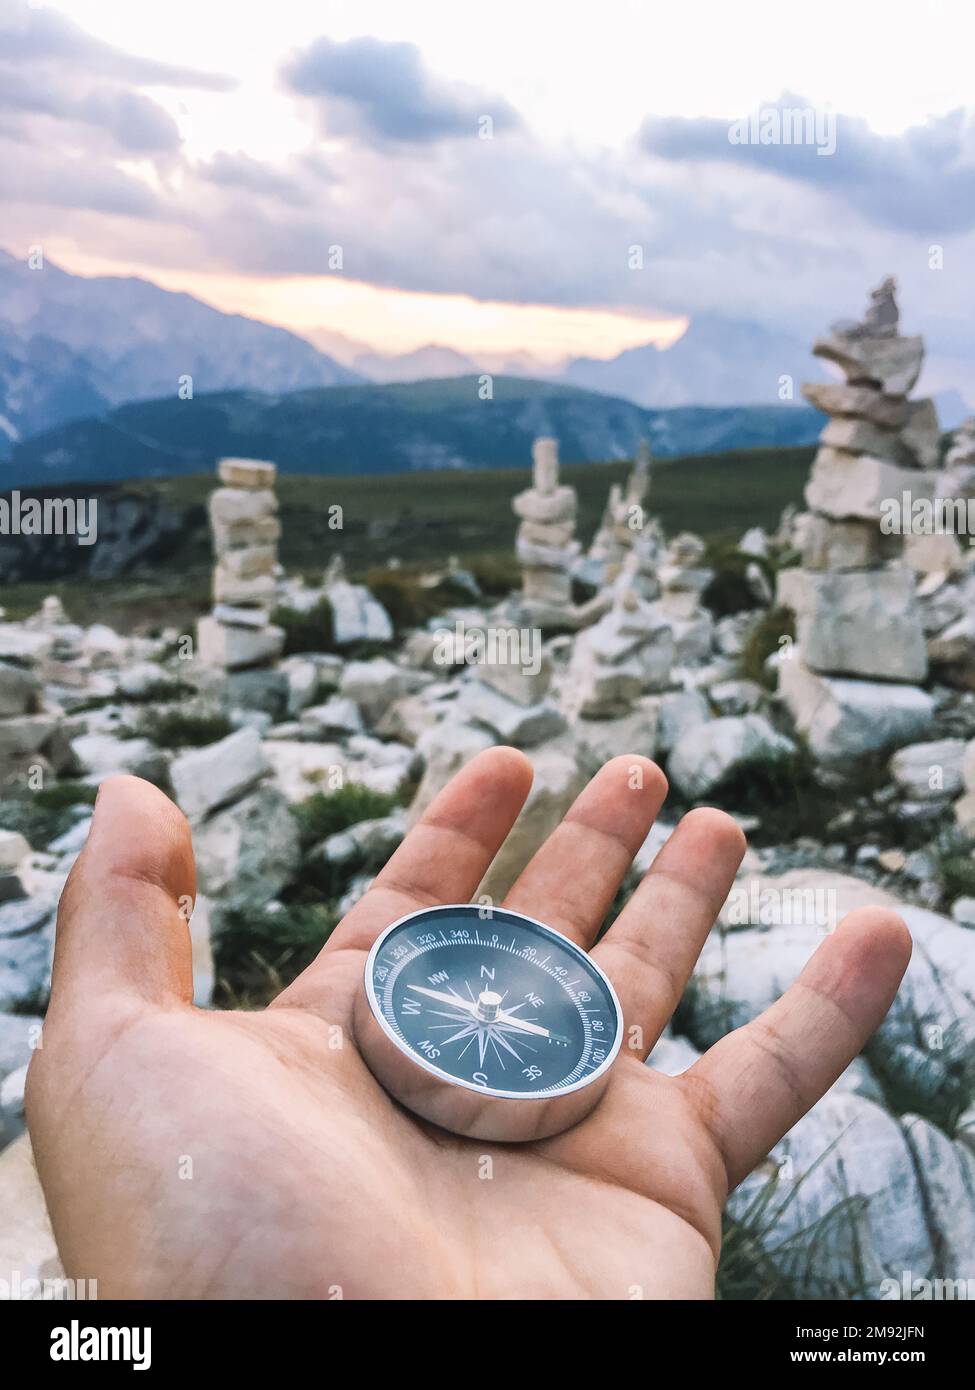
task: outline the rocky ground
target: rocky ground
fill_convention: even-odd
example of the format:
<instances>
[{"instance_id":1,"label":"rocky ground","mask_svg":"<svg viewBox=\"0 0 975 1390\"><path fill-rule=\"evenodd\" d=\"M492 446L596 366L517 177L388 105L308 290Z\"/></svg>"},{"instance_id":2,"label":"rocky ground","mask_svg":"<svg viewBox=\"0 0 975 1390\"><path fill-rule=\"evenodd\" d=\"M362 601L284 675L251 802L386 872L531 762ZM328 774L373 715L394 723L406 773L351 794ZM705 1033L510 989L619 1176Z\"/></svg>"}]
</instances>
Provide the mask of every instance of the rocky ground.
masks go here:
<instances>
[{"instance_id":1,"label":"rocky ground","mask_svg":"<svg viewBox=\"0 0 975 1390\"><path fill-rule=\"evenodd\" d=\"M904 912L916 940L914 959L895 1008L866 1053L733 1198L723 1276L727 1291L759 1296L841 1292L876 1297L885 1276L962 1277L975 1235L975 1111L972 1107L975 1028L975 865L968 836L975 785L975 695L956 686L930 685L931 716L924 740L839 766L813 759L775 693L775 666L792 658L774 635L756 670L756 648L775 611L766 604L717 619L699 597L707 587L688 541L661 554L657 597L615 602L584 631L549 634L530 674L516 664L471 662L470 633L514 630L512 601L488 608L469 575L431 573L427 587L453 597L453 605L399 637L375 597L336 574L320 592L279 578L281 613L306 617L291 629L291 644L310 647L263 667L230 671L203 663L184 633L121 637L104 625L77 626L54 600L25 622L0 624L0 1080L2 1266L27 1272L53 1268L56 1258L21 1131L24 1079L31 1050L41 1042L57 897L86 836L94 790L105 776L122 770L150 778L176 798L192 823L201 894L192 921L198 1002L254 1006L304 965L436 791L471 754L497 741L524 747L537 772L529 804L481 890L499 896L602 759L626 749L658 757L672 780L672 803L637 857L633 876L647 869L682 807L715 800L740 816L754 843L670 1032L649 1063L676 1072L724 1032L756 1014L788 984L837 917L860 902L889 902ZM752 535L741 556L775 548Z\"/></svg>"}]
</instances>

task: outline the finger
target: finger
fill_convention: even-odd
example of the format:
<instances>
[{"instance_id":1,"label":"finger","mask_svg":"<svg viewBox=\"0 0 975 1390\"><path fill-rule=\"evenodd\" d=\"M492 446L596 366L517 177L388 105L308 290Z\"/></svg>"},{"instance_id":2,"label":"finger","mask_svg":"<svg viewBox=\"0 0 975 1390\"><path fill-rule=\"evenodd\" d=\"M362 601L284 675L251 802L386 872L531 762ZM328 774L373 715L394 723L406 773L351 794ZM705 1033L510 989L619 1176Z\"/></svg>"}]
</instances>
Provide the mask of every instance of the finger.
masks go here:
<instances>
[{"instance_id":1,"label":"finger","mask_svg":"<svg viewBox=\"0 0 975 1390\"><path fill-rule=\"evenodd\" d=\"M645 839L667 792L666 778L651 760L635 755L621 755L605 765L577 797L562 822L532 858L508 893L503 906L538 918L581 945L590 946L638 849Z\"/></svg>"},{"instance_id":2,"label":"finger","mask_svg":"<svg viewBox=\"0 0 975 1390\"><path fill-rule=\"evenodd\" d=\"M732 885L746 846L741 829L730 816L709 807L688 812L662 849L614 925L592 954L616 987L635 1054L645 1059L674 1011L718 913Z\"/></svg>"},{"instance_id":3,"label":"finger","mask_svg":"<svg viewBox=\"0 0 975 1390\"><path fill-rule=\"evenodd\" d=\"M521 810L531 785L533 769L525 755L510 747L493 747L477 755L440 792L377 877L373 885L332 934L326 951L351 947L368 949L381 930L406 913L437 904L469 901Z\"/></svg>"},{"instance_id":4,"label":"finger","mask_svg":"<svg viewBox=\"0 0 975 1390\"><path fill-rule=\"evenodd\" d=\"M107 779L99 789L88 839L68 878L59 905L51 1003L54 1009L120 991L157 1003L176 998L190 1002L193 992L189 920L195 895L195 869L189 827L181 811L156 787L140 778L124 775Z\"/></svg>"},{"instance_id":5,"label":"finger","mask_svg":"<svg viewBox=\"0 0 975 1390\"><path fill-rule=\"evenodd\" d=\"M910 958L911 938L901 917L881 908L863 908L849 914L822 944L786 993L760 1016L719 1041L682 1077L724 1160L731 1188L736 1185L819 1099L861 1050L888 1011Z\"/></svg>"}]
</instances>

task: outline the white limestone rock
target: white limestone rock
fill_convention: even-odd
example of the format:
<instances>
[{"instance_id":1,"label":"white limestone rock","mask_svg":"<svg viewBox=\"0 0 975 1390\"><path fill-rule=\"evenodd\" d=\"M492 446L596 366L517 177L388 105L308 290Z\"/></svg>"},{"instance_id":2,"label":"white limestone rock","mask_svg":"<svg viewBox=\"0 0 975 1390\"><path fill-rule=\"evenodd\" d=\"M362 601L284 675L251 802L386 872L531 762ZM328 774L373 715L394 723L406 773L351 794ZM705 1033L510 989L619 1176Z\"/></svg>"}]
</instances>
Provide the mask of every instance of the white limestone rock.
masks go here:
<instances>
[{"instance_id":1,"label":"white limestone rock","mask_svg":"<svg viewBox=\"0 0 975 1390\"><path fill-rule=\"evenodd\" d=\"M209 615L200 618L198 624L198 655L202 663L230 670L239 670L272 662L280 655L284 644L284 633L282 629L267 622L264 615L261 626L228 625Z\"/></svg>"},{"instance_id":2,"label":"white limestone rock","mask_svg":"<svg viewBox=\"0 0 975 1390\"><path fill-rule=\"evenodd\" d=\"M303 736L321 741L345 737L350 734L364 731L365 726L356 701L344 696L335 695L325 702L302 711L299 721Z\"/></svg>"},{"instance_id":3,"label":"white limestone rock","mask_svg":"<svg viewBox=\"0 0 975 1390\"><path fill-rule=\"evenodd\" d=\"M739 718L729 717L715 719L702 726L693 726L681 734L671 752L668 764L668 773L673 786L688 799L697 799L716 789L729 777L750 766L781 762L796 752L795 743L775 730L763 715L751 714Z\"/></svg>"},{"instance_id":4,"label":"white limestone rock","mask_svg":"<svg viewBox=\"0 0 975 1390\"><path fill-rule=\"evenodd\" d=\"M247 910L256 908L273 899L297 873L300 855L295 823L285 797L272 787L262 786L224 810L216 812L194 831L194 843L200 887L210 898L219 899L221 908Z\"/></svg>"},{"instance_id":5,"label":"white limestone rock","mask_svg":"<svg viewBox=\"0 0 975 1390\"><path fill-rule=\"evenodd\" d=\"M585 773L578 766L575 758L555 747L544 747L530 754L535 776L528 798L516 822L474 896L474 902L485 898L494 903L500 903L530 858L560 823L572 802L585 783Z\"/></svg>"},{"instance_id":6,"label":"white limestone rock","mask_svg":"<svg viewBox=\"0 0 975 1390\"><path fill-rule=\"evenodd\" d=\"M53 955L55 902L47 898L28 898L0 903L0 1012L37 1012L45 1007L49 993L51 964Z\"/></svg>"},{"instance_id":7,"label":"white limestone rock","mask_svg":"<svg viewBox=\"0 0 975 1390\"><path fill-rule=\"evenodd\" d=\"M327 590L327 597L332 608L333 622L333 642L339 647L365 642L388 643L393 639L393 624L387 612L365 586L351 584L343 579L332 581Z\"/></svg>"},{"instance_id":8,"label":"white limestone rock","mask_svg":"<svg viewBox=\"0 0 975 1390\"><path fill-rule=\"evenodd\" d=\"M805 598L796 609L799 645L809 666L820 673L920 683L927 673L927 650L911 572L905 566L895 565L882 570L810 573L805 574Z\"/></svg>"},{"instance_id":9,"label":"white limestone rock","mask_svg":"<svg viewBox=\"0 0 975 1390\"><path fill-rule=\"evenodd\" d=\"M343 670L339 686L340 695L354 702L358 707L367 725L373 726L396 699L413 692L430 678L419 676L417 672L382 657L367 661L351 661Z\"/></svg>"},{"instance_id":10,"label":"white limestone rock","mask_svg":"<svg viewBox=\"0 0 975 1390\"><path fill-rule=\"evenodd\" d=\"M830 338L817 340L813 348L814 354L839 366L844 373L848 383L855 385L876 384L889 396L907 396L917 382L924 356L924 342L920 335L912 337L856 337L838 334Z\"/></svg>"},{"instance_id":11,"label":"white limestone rock","mask_svg":"<svg viewBox=\"0 0 975 1390\"><path fill-rule=\"evenodd\" d=\"M823 446L817 453L805 492L806 504L814 511L836 519L859 519L870 521L879 526L884 515L883 504L891 499L899 501L906 492L916 499L932 500L935 490L931 474L901 467L868 454L854 454Z\"/></svg>"},{"instance_id":12,"label":"white limestone rock","mask_svg":"<svg viewBox=\"0 0 975 1390\"><path fill-rule=\"evenodd\" d=\"M127 773L155 780L165 772L168 755L145 737L124 739L109 734L93 732L71 739L71 750L82 772L90 780L100 780L118 773Z\"/></svg>"},{"instance_id":13,"label":"white limestone rock","mask_svg":"<svg viewBox=\"0 0 975 1390\"><path fill-rule=\"evenodd\" d=\"M216 808L239 797L269 771L269 765L263 751L260 736L253 728L244 728L213 744L186 752L175 758L170 768L170 777L177 802L191 821L197 821Z\"/></svg>"},{"instance_id":14,"label":"white limestone rock","mask_svg":"<svg viewBox=\"0 0 975 1390\"><path fill-rule=\"evenodd\" d=\"M962 762L965 746L964 740L950 738L909 745L899 749L893 756L890 763L891 774L900 791L911 801L925 801L957 797L963 790Z\"/></svg>"},{"instance_id":15,"label":"white limestone rock","mask_svg":"<svg viewBox=\"0 0 975 1390\"><path fill-rule=\"evenodd\" d=\"M532 706L519 705L479 681L469 681L457 702L459 716L494 733L500 742L522 748L532 747L558 735L567 727L565 717L553 703L546 700Z\"/></svg>"},{"instance_id":16,"label":"white limestone rock","mask_svg":"<svg viewBox=\"0 0 975 1390\"><path fill-rule=\"evenodd\" d=\"M867 420L879 426L893 430L899 429L906 423L908 416L908 402L900 397L887 396L875 387L867 386L854 386L844 383L808 383L801 386L802 393L813 406L830 416L848 416Z\"/></svg>"},{"instance_id":17,"label":"white limestone rock","mask_svg":"<svg viewBox=\"0 0 975 1390\"><path fill-rule=\"evenodd\" d=\"M0 662L0 719L4 719L29 714L37 709L40 698L40 685L35 675L28 670L5 662Z\"/></svg>"},{"instance_id":18,"label":"white limestone rock","mask_svg":"<svg viewBox=\"0 0 975 1390\"><path fill-rule=\"evenodd\" d=\"M229 487L256 490L273 488L276 479L277 469L275 464L267 461L227 457L219 460L217 468L218 475L222 483Z\"/></svg>"},{"instance_id":19,"label":"white limestone rock","mask_svg":"<svg viewBox=\"0 0 975 1390\"><path fill-rule=\"evenodd\" d=\"M881 1297L884 1280L905 1270L927 1271L936 1259L926 1218L925 1201L909 1145L899 1124L883 1107L854 1092L833 1089L776 1145L769 1157L732 1195L728 1211L746 1221L750 1206L762 1202L760 1241L770 1262L809 1284L801 1291L810 1297Z\"/></svg>"},{"instance_id":20,"label":"white limestone rock","mask_svg":"<svg viewBox=\"0 0 975 1390\"><path fill-rule=\"evenodd\" d=\"M922 740L933 726L935 702L927 692L912 684L836 678L819 675L806 666L799 650L794 648L789 658L777 662L779 694L813 755L824 763L840 766L851 760Z\"/></svg>"}]
</instances>

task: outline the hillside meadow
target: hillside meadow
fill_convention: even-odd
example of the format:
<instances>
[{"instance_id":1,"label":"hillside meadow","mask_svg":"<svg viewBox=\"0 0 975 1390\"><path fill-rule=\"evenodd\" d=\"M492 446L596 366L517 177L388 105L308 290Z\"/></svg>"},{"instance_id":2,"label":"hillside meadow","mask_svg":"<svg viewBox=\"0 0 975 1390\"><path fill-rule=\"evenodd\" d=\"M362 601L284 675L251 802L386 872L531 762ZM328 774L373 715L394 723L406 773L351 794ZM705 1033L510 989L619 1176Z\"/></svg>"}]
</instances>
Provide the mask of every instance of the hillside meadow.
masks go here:
<instances>
[{"instance_id":1,"label":"hillside meadow","mask_svg":"<svg viewBox=\"0 0 975 1390\"><path fill-rule=\"evenodd\" d=\"M342 556L351 575L358 577L396 557L405 567L438 566L454 555L491 577L501 589L515 583L513 495L529 484L529 470L508 469L419 471L407 474L327 476L280 474L277 487L283 532L279 555L287 571L316 577L335 554ZM5 586L0 601L15 619L34 611L45 593L58 593L72 617L87 621L100 620L123 629L183 626L209 607L209 580L212 563L205 503L217 480L214 475L142 480L89 490L97 497L123 492L178 511L183 521L165 552L120 578L98 581L85 576ZM655 462L648 508L669 535L690 529L710 540L737 539L750 525L774 526L787 503L799 503L814 451L809 446L694 455ZM577 489L579 504L577 535L586 547L598 526L610 484L624 481L631 465L626 462L564 466L562 479ZM81 495L84 484L65 489Z\"/></svg>"}]
</instances>

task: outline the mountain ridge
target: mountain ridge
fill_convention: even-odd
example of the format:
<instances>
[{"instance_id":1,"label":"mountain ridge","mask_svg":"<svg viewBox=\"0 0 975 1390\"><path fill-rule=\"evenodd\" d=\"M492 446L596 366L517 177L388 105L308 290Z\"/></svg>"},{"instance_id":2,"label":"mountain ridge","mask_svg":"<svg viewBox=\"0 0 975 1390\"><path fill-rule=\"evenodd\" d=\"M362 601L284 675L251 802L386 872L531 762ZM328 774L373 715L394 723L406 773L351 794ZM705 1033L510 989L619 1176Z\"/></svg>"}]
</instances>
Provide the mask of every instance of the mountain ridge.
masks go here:
<instances>
[{"instance_id":1,"label":"mountain ridge","mask_svg":"<svg viewBox=\"0 0 975 1390\"><path fill-rule=\"evenodd\" d=\"M335 386L284 393L233 391L205 394L186 402L167 397L127 404L96 418L66 424L15 445L5 472L12 485L114 481L208 473L222 454L268 458L287 474L389 474L428 470L526 466L535 436L554 434L565 462L594 462L631 458L644 435L660 457L752 447L807 444L815 441L823 417L806 406L687 407L651 412L624 400L567 385L514 377L495 377L493 400L480 399L478 376L400 384Z\"/></svg>"}]
</instances>

